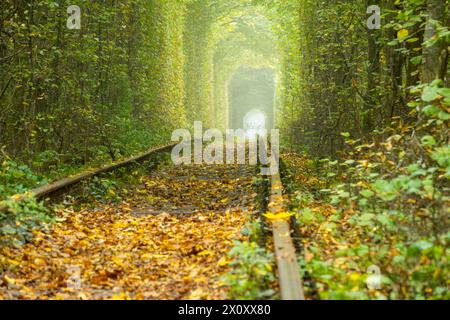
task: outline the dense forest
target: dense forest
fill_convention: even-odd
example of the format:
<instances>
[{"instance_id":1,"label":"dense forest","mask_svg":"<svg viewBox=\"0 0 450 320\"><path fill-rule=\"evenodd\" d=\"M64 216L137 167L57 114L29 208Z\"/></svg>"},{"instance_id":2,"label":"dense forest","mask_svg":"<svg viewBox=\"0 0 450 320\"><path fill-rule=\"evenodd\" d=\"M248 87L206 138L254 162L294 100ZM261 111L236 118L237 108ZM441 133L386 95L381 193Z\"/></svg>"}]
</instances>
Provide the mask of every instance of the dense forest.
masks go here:
<instances>
[{"instance_id":1,"label":"dense forest","mask_svg":"<svg viewBox=\"0 0 450 320\"><path fill-rule=\"evenodd\" d=\"M247 112L258 110L264 115L266 129L280 129L281 145L281 175L289 205L287 216L292 227L307 299L448 299L449 254L450 150L449 139L450 101L450 4L448 0L123 0L1 0L0 5L0 201L7 209L0 211L0 299L69 298L91 299L120 298L279 299L270 243L261 244L268 222L255 222L231 210L210 225L200 218L186 221L158 205L171 198L179 210L192 211L193 206L214 212L233 206L233 199L252 192L245 182L216 187L229 195L203 194L213 187L205 182L168 182L159 176L142 178L143 167L94 179L84 186L83 201L74 196L57 203L46 204L26 193L41 185L142 153L152 147L170 144L172 131L181 128L192 129L195 121L202 121L204 130L239 128ZM180 235L184 227L218 234L203 237L212 241L241 226L242 234L232 243L194 250L199 260L168 262L173 279L155 284L142 276L157 271L130 267L122 254L135 246L118 245L118 255L89 262L81 260L83 241L102 236L113 237L119 243L130 241L118 236L126 222L137 229L164 225L165 232L149 235L147 241ZM82 282L95 284L111 294L102 295L92 289L65 291L53 280L58 263L83 264ZM111 217L141 195L136 185L148 186L144 200L165 214L123 220L120 229ZM380 288L371 288L366 281L372 267L381 275ZM221 175L220 182L232 173L208 168L205 174L192 169L196 177ZM63 252L66 245L73 249L59 262L40 246ZM181 169L161 169L161 176L189 175ZM245 170L242 180L254 185L263 185L263 177L249 177ZM188 185L193 202L185 207L186 198L176 195ZM159 261L172 249L165 243L153 257ZM121 268L122 272L98 271L112 261ZM202 272L217 274L218 283L203 282ZM197 278L195 289L180 287L191 278ZM152 296L149 288L165 288L164 295ZM139 292L138 278L149 286ZM178 264L192 273L184 274L173 265ZM94 225L91 231L81 229L81 225ZM40 285L40 277L53 284Z\"/></svg>"}]
</instances>

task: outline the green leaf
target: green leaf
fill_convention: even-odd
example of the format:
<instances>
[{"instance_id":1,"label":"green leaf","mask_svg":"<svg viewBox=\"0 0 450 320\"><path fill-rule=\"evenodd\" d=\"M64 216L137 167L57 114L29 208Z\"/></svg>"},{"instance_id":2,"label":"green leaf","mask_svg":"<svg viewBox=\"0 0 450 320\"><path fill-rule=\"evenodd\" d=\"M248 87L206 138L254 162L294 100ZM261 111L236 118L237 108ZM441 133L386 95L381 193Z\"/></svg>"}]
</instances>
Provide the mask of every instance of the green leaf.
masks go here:
<instances>
[{"instance_id":1,"label":"green leaf","mask_svg":"<svg viewBox=\"0 0 450 320\"><path fill-rule=\"evenodd\" d=\"M375 215L371 213L366 213L361 215L358 220L358 224L362 225L363 226L367 226L371 225L375 217Z\"/></svg>"},{"instance_id":2,"label":"green leaf","mask_svg":"<svg viewBox=\"0 0 450 320\"><path fill-rule=\"evenodd\" d=\"M442 110L438 107L434 105L427 105L427 106L423 108L423 112L428 116L438 116L441 111Z\"/></svg>"},{"instance_id":3,"label":"green leaf","mask_svg":"<svg viewBox=\"0 0 450 320\"><path fill-rule=\"evenodd\" d=\"M440 111L438 115L439 119L446 121L450 119L450 114L444 111Z\"/></svg>"},{"instance_id":4,"label":"green leaf","mask_svg":"<svg viewBox=\"0 0 450 320\"><path fill-rule=\"evenodd\" d=\"M435 138L429 135L425 135L427 136L422 137L421 142L424 146L432 146L436 144L436 140L434 139Z\"/></svg>"},{"instance_id":5,"label":"green leaf","mask_svg":"<svg viewBox=\"0 0 450 320\"><path fill-rule=\"evenodd\" d=\"M387 215L381 214L382 215L377 215L377 220L380 224L384 225L388 225L391 224L392 221L391 220Z\"/></svg>"},{"instance_id":6,"label":"green leaf","mask_svg":"<svg viewBox=\"0 0 450 320\"><path fill-rule=\"evenodd\" d=\"M428 87L425 87L422 93L422 100L426 102L431 102L437 99L439 96L438 92L436 87L426 86Z\"/></svg>"},{"instance_id":7,"label":"green leaf","mask_svg":"<svg viewBox=\"0 0 450 320\"><path fill-rule=\"evenodd\" d=\"M437 91L438 94L444 97L450 97L450 88L439 88Z\"/></svg>"},{"instance_id":8,"label":"green leaf","mask_svg":"<svg viewBox=\"0 0 450 320\"><path fill-rule=\"evenodd\" d=\"M422 60L422 56L418 56L411 58L410 61L413 65L418 65L420 64Z\"/></svg>"},{"instance_id":9,"label":"green leaf","mask_svg":"<svg viewBox=\"0 0 450 320\"><path fill-rule=\"evenodd\" d=\"M363 197L368 198L372 197L374 194L374 192L370 190L366 189L364 191L363 189L360 193Z\"/></svg>"},{"instance_id":10,"label":"green leaf","mask_svg":"<svg viewBox=\"0 0 450 320\"><path fill-rule=\"evenodd\" d=\"M411 43L413 43L419 41L419 38L413 37L415 38L411 38L406 41L406 42Z\"/></svg>"}]
</instances>

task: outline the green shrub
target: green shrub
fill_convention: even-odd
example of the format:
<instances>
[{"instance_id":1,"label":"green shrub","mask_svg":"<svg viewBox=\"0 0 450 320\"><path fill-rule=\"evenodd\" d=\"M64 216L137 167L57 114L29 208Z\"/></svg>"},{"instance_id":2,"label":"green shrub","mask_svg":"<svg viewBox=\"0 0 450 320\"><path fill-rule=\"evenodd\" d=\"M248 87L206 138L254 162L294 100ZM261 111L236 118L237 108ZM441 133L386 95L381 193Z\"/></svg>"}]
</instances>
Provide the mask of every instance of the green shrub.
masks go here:
<instances>
[{"instance_id":1,"label":"green shrub","mask_svg":"<svg viewBox=\"0 0 450 320\"><path fill-rule=\"evenodd\" d=\"M0 202L1 205L8 205L8 211L4 213L0 212L0 246L5 245L13 245L17 246L23 244L31 238L35 229L45 227L55 219L44 206L42 203L37 202L35 198L29 195L24 195L20 202L13 198L6 201Z\"/></svg>"},{"instance_id":2,"label":"green shrub","mask_svg":"<svg viewBox=\"0 0 450 320\"><path fill-rule=\"evenodd\" d=\"M234 246L227 256L232 260L229 266L232 269L221 278L224 284L229 287L229 296L231 299L248 300L273 298L274 292L271 288L270 283L276 280L273 271L272 267L274 263L274 256L264 248L258 246L257 242L251 240L256 240L259 227L259 223L254 222L245 226L242 233L250 239L247 241L234 241Z\"/></svg>"},{"instance_id":3,"label":"green shrub","mask_svg":"<svg viewBox=\"0 0 450 320\"><path fill-rule=\"evenodd\" d=\"M8 159L5 159L0 166L0 199L19 193L23 193L41 184L45 184L46 180L40 177L33 173L31 169L26 165L22 165Z\"/></svg>"}]
</instances>

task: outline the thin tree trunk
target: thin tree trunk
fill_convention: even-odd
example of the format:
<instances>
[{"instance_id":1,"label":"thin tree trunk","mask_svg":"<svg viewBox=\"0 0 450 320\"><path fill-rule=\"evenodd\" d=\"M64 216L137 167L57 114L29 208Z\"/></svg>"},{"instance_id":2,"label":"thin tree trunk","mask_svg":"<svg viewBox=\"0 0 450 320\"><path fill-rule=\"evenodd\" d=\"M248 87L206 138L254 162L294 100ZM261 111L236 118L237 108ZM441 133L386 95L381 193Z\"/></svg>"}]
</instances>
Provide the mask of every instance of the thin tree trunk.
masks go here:
<instances>
[{"instance_id":1,"label":"thin tree trunk","mask_svg":"<svg viewBox=\"0 0 450 320\"><path fill-rule=\"evenodd\" d=\"M446 56L447 54L444 41L441 40L431 46L425 45L423 51L423 59L422 82L427 83L437 79L442 79L444 75L442 71L447 60ZM437 35L437 23L444 24L446 8L445 7L445 0L428 0L427 3L428 19L425 30L424 40L427 41L431 39Z\"/></svg>"}]
</instances>

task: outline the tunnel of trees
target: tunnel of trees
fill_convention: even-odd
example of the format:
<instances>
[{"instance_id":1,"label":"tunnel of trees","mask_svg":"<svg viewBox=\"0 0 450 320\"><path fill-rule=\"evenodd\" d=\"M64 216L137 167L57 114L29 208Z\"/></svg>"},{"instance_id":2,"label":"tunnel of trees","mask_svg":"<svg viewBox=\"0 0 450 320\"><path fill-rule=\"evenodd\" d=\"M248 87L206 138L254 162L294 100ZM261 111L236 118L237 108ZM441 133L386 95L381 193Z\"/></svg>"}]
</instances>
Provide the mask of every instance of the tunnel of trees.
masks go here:
<instances>
[{"instance_id":1,"label":"tunnel of trees","mask_svg":"<svg viewBox=\"0 0 450 320\"><path fill-rule=\"evenodd\" d=\"M255 115L259 112L264 118L262 128L269 130L273 128L274 110L275 84L274 74L271 69L254 69L240 68L233 76L230 81L228 99L229 97L229 128L236 129L240 129L246 127L244 126L246 116L251 116L253 111Z\"/></svg>"},{"instance_id":2,"label":"tunnel of trees","mask_svg":"<svg viewBox=\"0 0 450 320\"><path fill-rule=\"evenodd\" d=\"M260 111L266 118L265 128L279 128L282 149L288 151L282 167L300 166L284 173L296 218L302 224L301 233L311 241L302 260L315 283L316 298L425 298L448 299L448 219L450 160L448 125L450 118L450 17L448 0L327 0L183 0L171 1L149 0L1 0L0 5L0 199L5 201L34 187L90 168L138 154L151 147L169 143L174 129L193 127L194 121L203 121L203 128L241 128L247 113ZM32 217L23 222L0 213L0 240L28 232L26 228L48 222L47 214L33 208L13 211ZM366 292L363 275L371 264L383 269L384 290ZM75 4L81 8L80 29L68 29L68 7ZM4 251L0 251L0 289L9 283L2 278L11 267ZM370 5L380 6L380 28L367 25L375 11L367 11ZM11 245L0 241L0 249Z\"/></svg>"}]
</instances>

